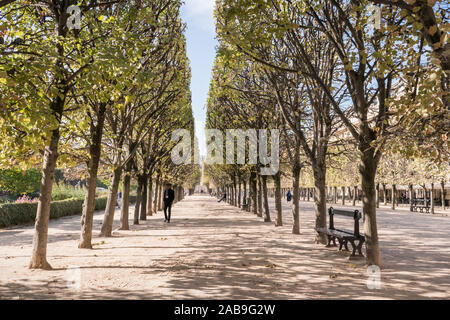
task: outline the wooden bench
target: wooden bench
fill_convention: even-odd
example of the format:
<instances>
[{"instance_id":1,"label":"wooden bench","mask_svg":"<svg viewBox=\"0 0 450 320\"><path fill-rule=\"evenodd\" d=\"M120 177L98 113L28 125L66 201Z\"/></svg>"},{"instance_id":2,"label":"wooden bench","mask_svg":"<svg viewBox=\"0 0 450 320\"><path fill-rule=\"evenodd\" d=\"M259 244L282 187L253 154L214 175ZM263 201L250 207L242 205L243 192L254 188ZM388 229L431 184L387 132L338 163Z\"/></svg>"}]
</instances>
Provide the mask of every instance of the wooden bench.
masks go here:
<instances>
[{"instance_id":1,"label":"wooden bench","mask_svg":"<svg viewBox=\"0 0 450 320\"><path fill-rule=\"evenodd\" d=\"M422 214L425 209L426 213L429 213L431 208L430 205L430 200L419 199L415 199L413 202L413 204L411 206L411 210L417 212L418 212L418 209Z\"/></svg>"},{"instance_id":2,"label":"wooden bench","mask_svg":"<svg viewBox=\"0 0 450 320\"><path fill-rule=\"evenodd\" d=\"M328 211L329 213L329 228L315 228L317 232L321 233L326 235L328 239L327 247L332 247L331 242L333 242L333 246L336 246L336 238L339 242L339 250L342 250L343 246L348 252L349 250L347 245L349 241L352 246L352 253L350 258L356 257L356 251L358 251L358 255L363 257L362 248L365 241L365 236L359 232L359 221L362 217L361 213L357 210L352 211L336 209L330 207ZM340 215L348 217L352 217L354 220L354 230L336 229L334 225L334 215Z\"/></svg>"},{"instance_id":3,"label":"wooden bench","mask_svg":"<svg viewBox=\"0 0 450 320\"><path fill-rule=\"evenodd\" d=\"M250 203L250 197L249 199L248 197L246 202L244 198L244 202L246 203L242 204L242 210L250 211L251 205L250 206L251 201Z\"/></svg>"}]
</instances>

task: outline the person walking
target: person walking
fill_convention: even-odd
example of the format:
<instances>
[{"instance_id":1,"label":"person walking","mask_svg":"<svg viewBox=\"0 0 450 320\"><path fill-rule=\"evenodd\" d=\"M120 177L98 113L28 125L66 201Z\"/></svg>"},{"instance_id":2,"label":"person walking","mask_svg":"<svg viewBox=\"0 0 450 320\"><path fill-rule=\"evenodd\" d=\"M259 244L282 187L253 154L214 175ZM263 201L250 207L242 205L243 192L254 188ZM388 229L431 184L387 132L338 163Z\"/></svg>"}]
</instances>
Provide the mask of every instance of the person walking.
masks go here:
<instances>
[{"instance_id":1,"label":"person walking","mask_svg":"<svg viewBox=\"0 0 450 320\"><path fill-rule=\"evenodd\" d=\"M117 194L117 204L119 210L121 207L122 193L120 190Z\"/></svg>"},{"instance_id":2,"label":"person walking","mask_svg":"<svg viewBox=\"0 0 450 320\"><path fill-rule=\"evenodd\" d=\"M165 218L164 222L170 223L171 215L171 207L175 197L174 190L170 188L173 186L169 183L166 183L165 185L164 196L164 212Z\"/></svg>"},{"instance_id":3,"label":"person walking","mask_svg":"<svg viewBox=\"0 0 450 320\"><path fill-rule=\"evenodd\" d=\"M224 191L222 198L218 201L219 203L224 200L226 200L226 194Z\"/></svg>"},{"instance_id":4,"label":"person walking","mask_svg":"<svg viewBox=\"0 0 450 320\"><path fill-rule=\"evenodd\" d=\"M287 203L288 202L290 202L292 198L292 195L290 190L288 190L286 194Z\"/></svg>"}]
</instances>

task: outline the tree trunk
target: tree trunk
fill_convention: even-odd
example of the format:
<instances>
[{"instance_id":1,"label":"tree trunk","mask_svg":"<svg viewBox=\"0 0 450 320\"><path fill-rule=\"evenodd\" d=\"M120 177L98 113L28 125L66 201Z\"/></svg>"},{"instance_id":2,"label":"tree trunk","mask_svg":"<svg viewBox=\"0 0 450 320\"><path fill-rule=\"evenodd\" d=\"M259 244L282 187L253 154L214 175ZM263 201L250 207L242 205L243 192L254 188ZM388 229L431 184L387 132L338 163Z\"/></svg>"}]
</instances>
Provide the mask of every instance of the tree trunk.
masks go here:
<instances>
[{"instance_id":1,"label":"tree trunk","mask_svg":"<svg viewBox=\"0 0 450 320\"><path fill-rule=\"evenodd\" d=\"M430 202L431 202L430 206L431 206L430 210L431 214L434 214L435 213L434 206L435 208L434 201L434 183L431 183L430 196Z\"/></svg>"},{"instance_id":2,"label":"tree trunk","mask_svg":"<svg viewBox=\"0 0 450 320\"><path fill-rule=\"evenodd\" d=\"M141 205L142 189L142 179L139 179L139 175L137 181L138 182L137 191L136 201L135 205L134 216L134 225L138 225L139 223L140 209Z\"/></svg>"},{"instance_id":3,"label":"tree trunk","mask_svg":"<svg viewBox=\"0 0 450 320\"><path fill-rule=\"evenodd\" d=\"M392 186L392 206L392 210L395 210L397 197L396 194L396 186L394 183Z\"/></svg>"},{"instance_id":4,"label":"tree trunk","mask_svg":"<svg viewBox=\"0 0 450 320\"><path fill-rule=\"evenodd\" d=\"M300 200L299 189L300 179L300 175L301 167L299 157L295 157L297 158L293 166L292 172L293 176L293 205L292 209L293 221L293 226L292 233L295 234L300 234L300 205L299 207ZM298 151L295 153L299 153Z\"/></svg>"},{"instance_id":5,"label":"tree trunk","mask_svg":"<svg viewBox=\"0 0 450 320\"><path fill-rule=\"evenodd\" d=\"M106 104L101 103L99 107L97 115L97 123L95 126L92 122L90 129L92 140L89 149L90 158L87 167L87 172L88 176L86 180L87 185L81 220L81 224L80 241L78 245L78 248L92 249L92 233L94 213L98 171L101 154L101 147L106 109Z\"/></svg>"},{"instance_id":6,"label":"tree trunk","mask_svg":"<svg viewBox=\"0 0 450 320\"><path fill-rule=\"evenodd\" d=\"M380 200L379 195L380 188L380 184L378 182L376 185L376 208L379 208L379 204Z\"/></svg>"},{"instance_id":7,"label":"tree trunk","mask_svg":"<svg viewBox=\"0 0 450 320\"><path fill-rule=\"evenodd\" d=\"M145 221L146 219L147 211L146 213L147 205L147 195L148 183L148 179L146 174L143 174L142 177L142 187L143 185L142 192L141 203L140 216L140 220L141 220Z\"/></svg>"},{"instance_id":8,"label":"tree trunk","mask_svg":"<svg viewBox=\"0 0 450 320\"><path fill-rule=\"evenodd\" d=\"M248 203L247 198L247 182L244 178L243 183L243 189L244 187L243 196L243 204L247 205L248 204L247 201Z\"/></svg>"},{"instance_id":9,"label":"tree trunk","mask_svg":"<svg viewBox=\"0 0 450 320\"><path fill-rule=\"evenodd\" d=\"M257 178L258 188L257 195L258 193L258 211L257 215L258 217L262 217L263 216L262 199L262 189L261 178L259 174L257 174Z\"/></svg>"},{"instance_id":10,"label":"tree trunk","mask_svg":"<svg viewBox=\"0 0 450 320\"><path fill-rule=\"evenodd\" d=\"M40 192L36 216L34 238L33 236L32 255L29 267L31 269L43 269L47 270L52 269L46 258L48 231L48 226L50 215L50 209L52 189L54 178L54 174L58 156L58 145L60 136L59 127L51 132L52 133L49 145L45 147Z\"/></svg>"},{"instance_id":11,"label":"tree trunk","mask_svg":"<svg viewBox=\"0 0 450 320\"><path fill-rule=\"evenodd\" d=\"M230 190L229 186L227 186L225 187L226 199L226 203L228 203L229 204L231 200L230 201L231 197Z\"/></svg>"},{"instance_id":12,"label":"tree trunk","mask_svg":"<svg viewBox=\"0 0 450 320\"><path fill-rule=\"evenodd\" d=\"M387 193L386 184L383 183L382 185L383 191L383 204L386 205L387 205Z\"/></svg>"},{"instance_id":13,"label":"tree trunk","mask_svg":"<svg viewBox=\"0 0 450 320\"><path fill-rule=\"evenodd\" d=\"M343 207L345 204L345 187L341 187L342 195L342 199L341 199Z\"/></svg>"},{"instance_id":14,"label":"tree trunk","mask_svg":"<svg viewBox=\"0 0 450 320\"><path fill-rule=\"evenodd\" d=\"M234 176L233 179L233 205L237 207L238 205L238 200L237 189L236 176Z\"/></svg>"},{"instance_id":15,"label":"tree trunk","mask_svg":"<svg viewBox=\"0 0 450 320\"><path fill-rule=\"evenodd\" d=\"M229 186L226 186L225 189L226 199L226 203L230 204L228 203L230 203L230 198L231 196L229 190Z\"/></svg>"},{"instance_id":16,"label":"tree trunk","mask_svg":"<svg viewBox=\"0 0 450 320\"><path fill-rule=\"evenodd\" d=\"M357 195L358 193L358 186L354 186L353 195L352 205L355 206L356 206Z\"/></svg>"},{"instance_id":17,"label":"tree trunk","mask_svg":"<svg viewBox=\"0 0 450 320\"><path fill-rule=\"evenodd\" d=\"M234 204L234 194L233 187L232 183L229 187L230 197L229 201L231 206L232 205Z\"/></svg>"},{"instance_id":18,"label":"tree trunk","mask_svg":"<svg viewBox=\"0 0 450 320\"><path fill-rule=\"evenodd\" d=\"M163 209L162 202L163 204L163 185L164 183L162 178L160 185L160 188L158 202L158 211L162 211Z\"/></svg>"},{"instance_id":19,"label":"tree trunk","mask_svg":"<svg viewBox=\"0 0 450 320\"><path fill-rule=\"evenodd\" d=\"M315 187L314 197L316 221L315 226L317 228L326 228L326 213L327 215L326 206L326 194L327 190L326 185L326 171L325 158L323 161L313 166L314 181ZM315 241L317 243L326 244L327 239L325 234L316 232Z\"/></svg>"},{"instance_id":20,"label":"tree trunk","mask_svg":"<svg viewBox=\"0 0 450 320\"><path fill-rule=\"evenodd\" d=\"M131 185L131 175L129 171L127 171L124 176L123 185L122 204L121 209L120 230L129 230L129 197Z\"/></svg>"},{"instance_id":21,"label":"tree trunk","mask_svg":"<svg viewBox=\"0 0 450 320\"><path fill-rule=\"evenodd\" d=\"M337 197L338 199L337 192L337 188L335 185L333 188L334 193L334 197L333 202L335 204L337 204Z\"/></svg>"},{"instance_id":22,"label":"tree trunk","mask_svg":"<svg viewBox=\"0 0 450 320\"><path fill-rule=\"evenodd\" d=\"M413 210L412 208L414 199L413 196L413 185L411 184L409 184L409 203L411 213Z\"/></svg>"},{"instance_id":23,"label":"tree trunk","mask_svg":"<svg viewBox=\"0 0 450 320\"><path fill-rule=\"evenodd\" d=\"M442 210L445 210L445 181L441 181L441 204Z\"/></svg>"},{"instance_id":24,"label":"tree trunk","mask_svg":"<svg viewBox=\"0 0 450 320\"><path fill-rule=\"evenodd\" d=\"M234 184L231 185L232 199L232 205L235 206L236 200L236 193Z\"/></svg>"},{"instance_id":25,"label":"tree trunk","mask_svg":"<svg viewBox=\"0 0 450 320\"><path fill-rule=\"evenodd\" d=\"M229 204L232 205L233 205L233 199L234 197L232 184L231 185L230 184L228 188L229 194L228 193L229 198Z\"/></svg>"},{"instance_id":26,"label":"tree trunk","mask_svg":"<svg viewBox=\"0 0 450 320\"><path fill-rule=\"evenodd\" d=\"M268 176L264 175L262 177L261 175L262 185L263 201L264 211L265 219L264 217L264 222L271 222L270 212L269 207L268 201L267 186L267 177Z\"/></svg>"},{"instance_id":27,"label":"tree trunk","mask_svg":"<svg viewBox=\"0 0 450 320\"><path fill-rule=\"evenodd\" d=\"M177 197L178 195L178 186L176 185L175 184L172 188L174 192L174 199L173 204L176 204L178 201Z\"/></svg>"},{"instance_id":28,"label":"tree trunk","mask_svg":"<svg viewBox=\"0 0 450 320\"><path fill-rule=\"evenodd\" d=\"M155 197L153 203L153 212L156 214L158 211L157 205L159 196L160 188L161 183L159 175L158 176L156 182L155 193Z\"/></svg>"},{"instance_id":29,"label":"tree trunk","mask_svg":"<svg viewBox=\"0 0 450 320\"><path fill-rule=\"evenodd\" d=\"M152 216L153 214L152 206L153 186L153 182L152 175L151 172L148 176L148 180L147 197L147 205L146 212L147 216Z\"/></svg>"},{"instance_id":30,"label":"tree trunk","mask_svg":"<svg viewBox=\"0 0 450 320\"><path fill-rule=\"evenodd\" d=\"M283 225L282 218L282 206L281 185L281 174L279 170L278 172L275 176L274 174L275 190L275 203L277 215L275 226L281 226Z\"/></svg>"},{"instance_id":31,"label":"tree trunk","mask_svg":"<svg viewBox=\"0 0 450 320\"><path fill-rule=\"evenodd\" d=\"M362 201L364 217L364 231L366 239L367 261L369 265L376 265L381 267L382 262L380 252L376 216L375 191L375 179L377 167L377 161L374 157L372 148L365 145L359 149L364 150L361 154L361 163L359 169L362 180L363 201Z\"/></svg>"},{"instance_id":32,"label":"tree trunk","mask_svg":"<svg viewBox=\"0 0 450 320\"><path fill-rule=\"evenodd\" d=\"M238 207L240 208L242 207L241 190L241 177L239 174L238 179Z\"/></svg>"},{"instance_id":33,"label":"tree trunk","mask_svg":"<svg viewBox=\"0 0 450 320\"><path fill-rule=\"evenodd\" d=\"M103 221L101 230L100 235L102 237L111 237L114 219L115 209L116 209L117 197L118 189L122 172L122 167L120 166L114 170L109 193Z\"/></svg>"},{"instance_id":34,"label":"tree trunk","mask_svg":"<svg viewBox=\"0 0 450 320\"><path fill-rule=\"evenodd\" d=\"M253 214L257 215L258 214L257 195L257 188L256 173L252 172L250 176L251 192L251 197L252 205L251 203Z\"/></svg>"}]
</instances>

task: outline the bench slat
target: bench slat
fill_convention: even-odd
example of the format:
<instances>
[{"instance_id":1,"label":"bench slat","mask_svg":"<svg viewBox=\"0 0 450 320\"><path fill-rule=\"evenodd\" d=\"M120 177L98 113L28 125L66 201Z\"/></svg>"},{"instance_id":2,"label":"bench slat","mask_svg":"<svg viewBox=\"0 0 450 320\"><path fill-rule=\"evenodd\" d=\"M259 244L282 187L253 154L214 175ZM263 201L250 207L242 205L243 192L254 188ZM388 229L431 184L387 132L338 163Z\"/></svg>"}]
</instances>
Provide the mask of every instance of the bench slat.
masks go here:
<instances>
[{"instance_id":1,"label":"bench slat","mask_svg":"<svg viewBox=\"0 0 450 320\"><path fill-rule=\"evenodd\" d=\"M360 235L359 237L355 237L352 231L349 232L345 230L334 230L326 228L316 228L317 231L321 233L322 233L342 239L360 239L365 238L365 236L361 234Z\"/></svg>"},{"instance_id":2,"label":"bench slat","mask_svg":"<svg viewBox=\"0 0 450 320\"><path fill-rule=\"evenodd\" d=\"M337 215L341 215L350 217L354 217L355 211L350 211L346 210L334 209L333 207L333 214Z\"/></svg>"},{"instance_id":3,"label":"bench slat","mask_svg":"<svg viewBox=\"0 0 450 320\"><path fill-rule=\"evenodd\" d=\"M352 230L342 229L334 229L336 230L347 234L354 235L354 234ZM364 233L360 233L360 235L359 233L360 237L366 238L365 237Z\"/></svg>"}]
</instances>

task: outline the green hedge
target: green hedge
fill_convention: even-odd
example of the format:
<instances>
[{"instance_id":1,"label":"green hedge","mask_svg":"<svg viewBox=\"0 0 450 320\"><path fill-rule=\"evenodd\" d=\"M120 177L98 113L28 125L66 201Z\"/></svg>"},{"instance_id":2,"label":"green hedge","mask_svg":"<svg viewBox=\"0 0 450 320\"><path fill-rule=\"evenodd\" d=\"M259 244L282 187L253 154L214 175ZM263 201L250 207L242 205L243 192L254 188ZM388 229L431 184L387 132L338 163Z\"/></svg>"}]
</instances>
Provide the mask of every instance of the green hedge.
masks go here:
<instances>
[{"instance_id":1,"label":"green hedge","mask_svg":"<svg viewBox=\"0 0 450 320\"><path fill-rule=\"evenodd\" d=\"M37 203L8 203L6 204L0 204L0 228L8 227L9 226L33 222L35 219L37 208ZM66 199L68 200L55 201L51 202L50 219L54 219L66 216L77 215L81 215L84 199ZM95 210L104 210L106 207L107 199L106 197L96 198L95 206ZM130 203L134 203L136 200L136 196L130 195Z\"/></svg>"}]
</instances>

